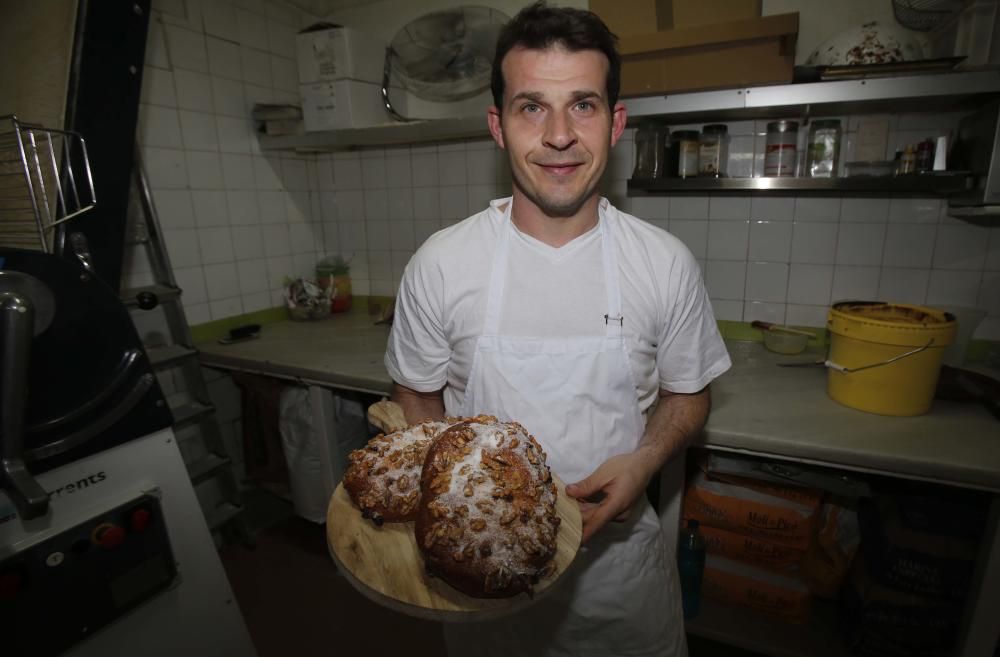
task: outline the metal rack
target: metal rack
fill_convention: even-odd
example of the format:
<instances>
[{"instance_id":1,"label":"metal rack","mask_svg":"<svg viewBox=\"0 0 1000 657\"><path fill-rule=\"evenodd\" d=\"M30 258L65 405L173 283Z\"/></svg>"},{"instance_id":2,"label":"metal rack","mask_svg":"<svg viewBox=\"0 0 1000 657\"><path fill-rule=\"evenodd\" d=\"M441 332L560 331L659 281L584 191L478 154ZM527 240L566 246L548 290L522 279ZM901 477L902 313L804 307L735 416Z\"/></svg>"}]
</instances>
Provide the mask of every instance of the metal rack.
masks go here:
<instances>
[{"instance_id":1,"label":"metal rack","mask_svg":"<svg viewBox=\"0 0 1000 657\"><path fill-rule=\"evenodd\" d=\"M736 178L684 178L630 179L626 184L630 196L684 193L731 192L818 193L890 193L926 196L942 196L967 191L975 180L970 174L953 173L944 175L926 174L886 177L846 177L824 178L762 177Z\"/></svg>"},{"instance_id":2,"label":"metal rack","mask_svg":"<svg viewBox=\"0 0 1000 657\"><path fill-rule=\"evenodd\" d=\"M56 235L56 227L68 220L94 208L97 202L85 139L78 133L45 128L23 122L13 115L0 117L7 125L0 134L0 246L52 252Z\"/></svg>"}]
</instances>

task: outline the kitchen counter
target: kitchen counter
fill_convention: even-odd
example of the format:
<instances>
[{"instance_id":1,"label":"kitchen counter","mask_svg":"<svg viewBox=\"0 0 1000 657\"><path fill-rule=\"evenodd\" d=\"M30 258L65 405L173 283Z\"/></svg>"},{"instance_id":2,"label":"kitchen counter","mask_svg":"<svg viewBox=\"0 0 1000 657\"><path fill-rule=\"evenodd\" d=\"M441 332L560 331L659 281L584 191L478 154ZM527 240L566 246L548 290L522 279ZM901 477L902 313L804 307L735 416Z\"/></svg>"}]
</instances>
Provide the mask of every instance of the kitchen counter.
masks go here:
<instances>
[{"instance_id":1,"label":"kitchen counter","mask_svg":"<svg viewBox=\"0 0 1000 657\"><path fill-rule=\"evenodd\" d=\"M817 352L784 357L765 350L760 342L729 342L734 367L712 385L713 407L701 444L711 448L765 455L850 469L932 481L1000 492L1000 422L976 404L936 401L929 415L907 418L879 416L841 406L826 396L826 371L819 367L792 368L778 367L777 362L800 362L821 357ZM265 326L259 339L231 345L204 343L197 345L205 366L238 370L296 380L308 384L388 395L392 383L383 365L383 352L390 328L357 311L314 322L283 322Z\"/></svg>"},{"instance_id":2,"label":"kitchen counter","mask_svg":"<svg viewBox=\"0 0 1000 657\"><path fill-rule=\"evenodd\" d=\"M979 404L935 400L930 413L914 417L881 416L848 408L830 399L826 393L827 370L822 367L778 367L780 362L804 362L824 358L824 354L815 350L792 356L774 355L757 342L728 342L733 368L712 384L713 406L703 443L711 447L786 457L861 471L879 472L1000 492L1000 422Z\"/></svg>"},{"instance_id":3,"label":"kitchen counter","mask_svg":"<svg viewBox=\"0 0 1000 657\"><path fill-rule=\"evenodd\" d=\"M1000 492L1000 423L979 405L937 401L929 414L908 418L877 416L841 406L826 396L826 370L820 367L778 367L779 362L805 362L823 357L819 351L784 357L767 351L761 343L732 341L727 343L734 367L712 384L713 409L699 444L709 448L860 471ZM389 328L358 310L321 321L303 323L287 321L264 326L260 338L236 344L201 343L197 345L204 365L295 380L309 387L314 424L328 438L319 442L323 487L331 495L343 472L344 458L328 445L337 443L330 388L388 394L392 383L382 363ZM688 631L776 657L847 655L834 620L817 615L799 633L765 618L723 611L688 624ZM990 657L998 640L993 611L1000 605L1000 496L993 494L975 577L956 654L962 657ZM673 459L661 473L659 514L667 546L675 544L683 489L684 458Z\"/></svg>"},{"instance_id":4,"label":"kitchen counter","mask_svg":"<svg viewBox=\"0 0 1000 657\"><path fill-rule=\"evenodd\" d=\"M236 370L296 380L305 383L388 395L393 383L382 362L390 329L388 324L376 325L374 318L356 309L347 313L332 315L329 319L307 322L286 321L263 326L258 339L227 345L206 341L196 345L203 365L223 369Z\"/></svg>"}]
</instances>

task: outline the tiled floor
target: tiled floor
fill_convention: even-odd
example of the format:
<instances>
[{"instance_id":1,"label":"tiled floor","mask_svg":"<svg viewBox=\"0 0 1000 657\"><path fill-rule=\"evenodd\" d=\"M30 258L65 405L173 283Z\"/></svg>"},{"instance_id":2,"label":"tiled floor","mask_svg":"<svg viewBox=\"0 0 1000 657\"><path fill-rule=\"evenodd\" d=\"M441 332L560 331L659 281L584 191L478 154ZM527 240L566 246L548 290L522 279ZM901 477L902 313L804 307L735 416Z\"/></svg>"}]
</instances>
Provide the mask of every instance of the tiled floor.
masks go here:
<instances>
[{"instance_id":1,"label":"tiled floor","mask_svg":"<svg viewBox=\"0 0 1000 657\"><path fill-rule=\"evenodd\" d=\"M373 603L357 592L339 575L327 552L324 527L293 516L289 504L263 491L250 491L247 503L251 525L256 529L257 547L251 550L238 545L222 550L222 561L260 657L328 657L333 654L373 657L443 657L445 653L439 625L395 613ZM690 657L755 657L751 654L690 637Z\"/></svg>"}]
</instances>

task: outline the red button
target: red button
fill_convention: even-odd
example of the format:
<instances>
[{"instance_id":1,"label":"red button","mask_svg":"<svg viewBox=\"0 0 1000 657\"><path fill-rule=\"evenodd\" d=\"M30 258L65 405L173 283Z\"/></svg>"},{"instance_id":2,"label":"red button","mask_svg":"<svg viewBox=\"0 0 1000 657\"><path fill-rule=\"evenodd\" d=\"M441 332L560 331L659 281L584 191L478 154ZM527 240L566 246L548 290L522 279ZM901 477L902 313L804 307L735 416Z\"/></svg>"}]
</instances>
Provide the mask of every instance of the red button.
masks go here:
<instances>
[{"instance_id":1,"label":"red button","mask_svg":"<svg viewBox=\"0 0 1000 657\"><path fill-rule=\"evenodd\" d=\"M148 510L141 508L133 511L130 517L130 526L133 532L138 533L145 531L151 520L151 515Z\"/></svg>"},{"instance_id":2,"label":"red button","mask_svg":"<svg viewBox=\"0 0 1000 657\"><path fill-rule=\"evenodd\" d=\"M21 576L15 572L11 572L0 575L0 599L6 600L14 598L20 588L21 582Z\"/></svg>"},{"instance_id":3,"label":"red button","mask_svg":"<svg viewBox=\"0 0 1000 657\"><path fill-rule=\"evenodd\" d=\"M107 549L112 549L118 547L125 540L126 532L122 527L108 523L103 523L94 529L91 536L93 542Z\"/></svg>"}]
</instances>

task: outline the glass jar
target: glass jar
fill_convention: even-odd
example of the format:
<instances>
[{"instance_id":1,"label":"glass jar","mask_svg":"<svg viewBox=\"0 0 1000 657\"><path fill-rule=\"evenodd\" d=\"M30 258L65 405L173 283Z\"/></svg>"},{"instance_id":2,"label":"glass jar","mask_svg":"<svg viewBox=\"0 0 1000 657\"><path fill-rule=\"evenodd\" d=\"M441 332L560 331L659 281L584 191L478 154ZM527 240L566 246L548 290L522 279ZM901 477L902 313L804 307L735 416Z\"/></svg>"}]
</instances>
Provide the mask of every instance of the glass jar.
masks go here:
<instances>
[{"instance_id":1,"label":"glass jar","mask_svg":"<svg viewBox=\"0 0 1000 657\"><path fill-rule=\"evenodd\" d=\"M691 130L683 130L671 133L671 139L672 151L670 175L682 178L698 176L699 154L699 132Z\"/></svg>"},{"instance_id":2,"label":"glass jar","mask_svg":"<svg viewBox=\"0 0 1000 657\"><path fill-rule=\"evenodd\" d=\"M636 156L635 165L632 177L642 179L660 178L666 175L666 156L668 144L669 130L666 126L647 124L637 128L634 139Z\"/></svg>"},{"instance_id":3,"label":"glass jar","mask_svg":"<svg viewBox=\"0 0 1000 657\"><path fill-rule=\"evenodd\" d=\"M704 126L700 139L699 147L698 166L699 175L707 177L725 177L728 159L729 138L726 124L712 124Z\"/></svg>"},{"instance_id":4,"label":"glass jar","mask_svg":"<svg viewBox=\"0 0 1000 657\"><path fill-rule=\"evenodd\" d=\"M782 120L768 123L767 128L764 167L764 176L769 177L795 177L797 160L798 122Z\"/></svg>"},{"instance_id":5,"label":"glass jar","mask_svg":"<svg viewBox=\"0 0 1000 657\"><path fill-rule=\"evenodd\" d=\"M841 123L839 119L813 121L811 126L807 146L807 154L806 171L809 177L837 177L841 142Z\"/></svg>"}]
</instances>

